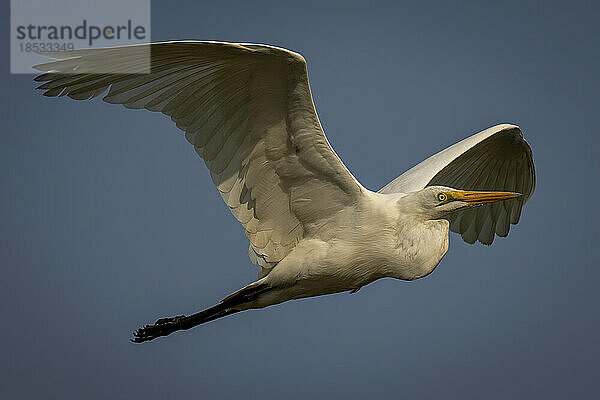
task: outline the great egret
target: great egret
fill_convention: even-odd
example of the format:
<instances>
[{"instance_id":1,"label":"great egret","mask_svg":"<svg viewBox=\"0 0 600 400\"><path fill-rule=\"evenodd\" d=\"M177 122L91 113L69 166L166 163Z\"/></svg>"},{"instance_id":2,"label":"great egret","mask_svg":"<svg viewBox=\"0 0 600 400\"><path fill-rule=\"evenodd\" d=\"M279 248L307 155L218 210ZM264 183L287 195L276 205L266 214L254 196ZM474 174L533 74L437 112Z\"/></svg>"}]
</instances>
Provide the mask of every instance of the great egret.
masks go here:
<instances>
[{"instance_id":1,"label":"great egret","mask_svg":"<svg viewBox=\"0 0 600 400\"><path fill-rule=\"evenodd\" d=\"M214 183L232 213L241 223L250 242L249 257L259 268L259 279L230 295L214 306L193 315L161 319L136 331L132 341L143 342L243 310L261 308L294 299L346 291L355 291L381 277L413 280L431 274L448 249L449 229L460 234L466 242L491 244L495 235L507 236L510 224L518 223L522 207L535 190L535 173L531 150L517 126L505 124L486 129L432 156L403 174L376 193L364 188L347 169L328 143L317 116L310 91L305 60L301 55L284 49L265 45L215 42L178 41L108 48L40 53L55 60L34 67L45 72L35 78L46 96L68 96L75 99L91 99L107 91L104 101L165 113L173 120L206 163Z\"/></svg>"}]
</instances>

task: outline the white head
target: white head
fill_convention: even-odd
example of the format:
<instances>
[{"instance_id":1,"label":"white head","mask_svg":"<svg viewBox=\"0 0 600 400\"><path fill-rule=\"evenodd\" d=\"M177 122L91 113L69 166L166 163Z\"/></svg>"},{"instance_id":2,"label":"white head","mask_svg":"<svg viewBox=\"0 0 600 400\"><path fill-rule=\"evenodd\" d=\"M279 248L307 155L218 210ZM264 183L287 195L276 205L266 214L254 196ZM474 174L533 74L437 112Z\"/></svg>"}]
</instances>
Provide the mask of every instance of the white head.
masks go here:
<instances>
[{"instance_id":1,"label":"white head","mask_svg":"<svg viewBox=\"0 0 600 400\"><path fill-rule=\"evenodd\" d=\"M455 211L468 207L472 207L488 203L519 197L522 194L511 192L464 191L442 186L430 186L421 190L409 193L398 200L398 205L403 212L410 213L421 216L428 220L440 219Z\"/></svg>"}]
</instances>

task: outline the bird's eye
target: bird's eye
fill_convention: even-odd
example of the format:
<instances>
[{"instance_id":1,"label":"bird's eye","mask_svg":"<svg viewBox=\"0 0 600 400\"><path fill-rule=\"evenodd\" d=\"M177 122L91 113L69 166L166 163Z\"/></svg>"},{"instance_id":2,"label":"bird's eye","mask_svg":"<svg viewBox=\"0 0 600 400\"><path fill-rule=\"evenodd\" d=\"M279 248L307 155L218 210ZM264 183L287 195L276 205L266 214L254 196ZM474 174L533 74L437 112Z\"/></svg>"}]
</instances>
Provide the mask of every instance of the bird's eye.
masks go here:
<instances>
[{"instance_id":1,"label":"bird's eye","mask_svg":"<svg viewBox=\"0 0 600 400\"><path fill-rule=\"evenodd\" d=\"M443 202L447 200L447 195L444 193L440 193L437 195L437 199L441 202Z\"/></svg>"}]
</instances>

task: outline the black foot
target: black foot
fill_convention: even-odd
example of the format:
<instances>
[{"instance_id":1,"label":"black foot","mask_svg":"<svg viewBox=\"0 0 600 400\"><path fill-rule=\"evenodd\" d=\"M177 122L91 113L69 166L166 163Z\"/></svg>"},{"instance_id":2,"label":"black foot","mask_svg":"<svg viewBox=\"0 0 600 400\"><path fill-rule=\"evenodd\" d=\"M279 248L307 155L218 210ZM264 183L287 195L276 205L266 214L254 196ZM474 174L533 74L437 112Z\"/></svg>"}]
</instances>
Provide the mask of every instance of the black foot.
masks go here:
<instances>
[{"instance_id":1,"label":"black foot","mask_svg":"<svg viewBox=\"0 0 600 400\"><path fill-rule=\"evenodd\" d=\"M158 337L168 335L178 330L182 329L181 324L182 320L187 317L184 315L174 317L158 319L154 325L145 325L144 327L137 329L134 333L134 338L130 339L133 342L140 343L154 339Z\"/></svg>"}]
</instances>

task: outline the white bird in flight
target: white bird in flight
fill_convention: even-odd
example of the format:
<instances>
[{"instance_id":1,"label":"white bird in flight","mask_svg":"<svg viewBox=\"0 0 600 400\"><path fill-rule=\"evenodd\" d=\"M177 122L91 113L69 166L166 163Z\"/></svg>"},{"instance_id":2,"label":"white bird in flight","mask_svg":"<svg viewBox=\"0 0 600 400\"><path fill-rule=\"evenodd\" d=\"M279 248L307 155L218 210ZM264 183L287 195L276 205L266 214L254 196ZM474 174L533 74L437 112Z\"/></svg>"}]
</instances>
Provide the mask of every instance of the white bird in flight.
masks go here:
<instances>
[{"instance_id":1,"label":"white bird in flight","mask_svg":"<svg viewBox=\"0 0 600 400\"><path fill-rule=\"evenodd\" d=\"M353 292L382 277L412 280L431 274L449 248L449 229L460 234L466 242L491 244L495 236L507 236L510 225L518 223L522 207L535 190L535 173L531 150L517 126L505 124L486 129L430 157L401 175L376 193L366 189L351 174L329 144L316 113L309 85L305 59L299 54L274 46L217 42L177 41L118 47L39 53L55 60L34 67L45 72L35 78L46 96L68 96L75 99L91 99L107 91L104 101L123 105L129 108L159 111L171 117L204 161L220 194L232 213L243 226L249 242L249 258L260 267L258 279L226 297L216 305L193 315L163 318L134 332L133 342L143 342L244 310L261 308L294 299L347 291Z\"/></svg>"}]
</instances>

